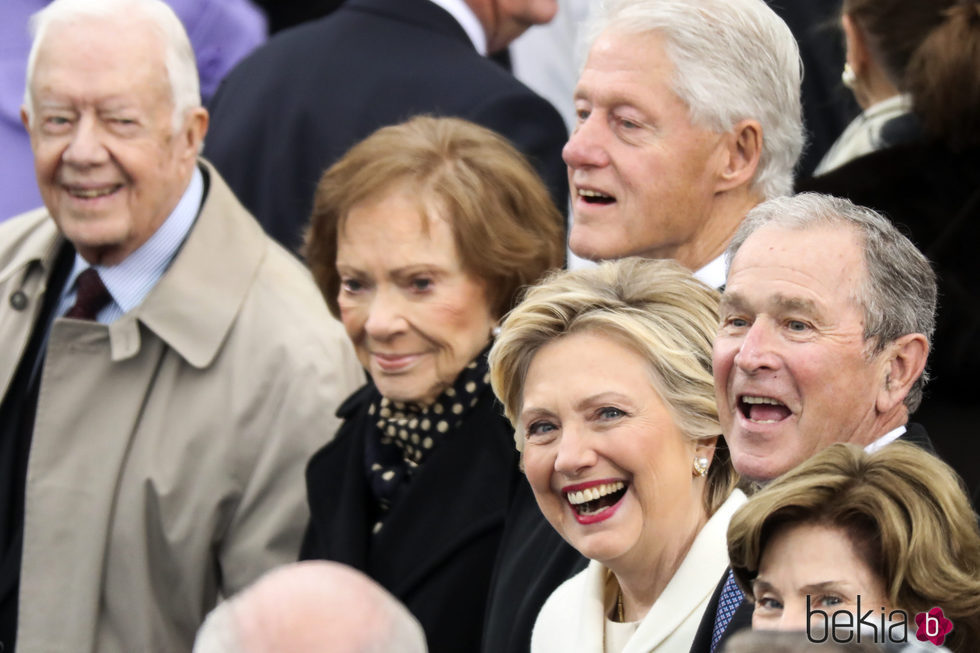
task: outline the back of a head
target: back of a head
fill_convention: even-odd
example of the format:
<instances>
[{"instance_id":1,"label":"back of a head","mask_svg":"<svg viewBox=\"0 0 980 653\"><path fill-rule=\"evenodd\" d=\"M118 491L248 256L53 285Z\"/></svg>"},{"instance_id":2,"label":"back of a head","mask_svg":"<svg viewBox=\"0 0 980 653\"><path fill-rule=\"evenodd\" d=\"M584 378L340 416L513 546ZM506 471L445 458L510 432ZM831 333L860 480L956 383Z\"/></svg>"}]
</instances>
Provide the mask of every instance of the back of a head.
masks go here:
<instances>
[{"instance_id":1,"label":"back of a head","mask_svg":"<svg viewBox=\"0 0 980 653\"><path fill-rule=\"evenodd\" d=\"M47 35L53 28L68 26L89 20L112 21L121 28L136 24L145 25L159 36L173 100L173 125L176 130L188 109L201 106L199 79L194 52L183 24L171 7L161 0L55 0L31 17L30 26L33 40L28 59L24 103L29 115L33 109L31 84L39 49Z\"/></svg>"},{"instance_id":2,"label":"back of a head","mask_svg":"<svg viewBox=\"0 0 980 653\"><path fill-rule=\"evenodd\" d=\"M378 584L360 572L337 563L324 561L307 561L284 566L269 572L240 594L221 604L209 615L195 642L194 653L318 653L327 650L343 653L426 653L425 637L419 624L406 608Z\"/></svg>"},{"instance_id":3,"label":"back of a head","mask_svg":"<svg viewBox=\"0 0 980 653\"><path fill-rule=\"evenodd\" d=\"M675 69L673 87L679 98L687 104L693 124L721 133L730 131L740 120L758 120L763 130L763 149L752 186L765 198L787 195L792 191L793 169L802 150L804 140L801 103L802 66L796 39L784 21L762 0L604 0L601 11L595 13L584 31L586 51L605 30L619 30L629 33L657 32L665 36L667 52Z\"/></svg>"},{"instance_id":4,"label":"back of a head","mask_svg":"<svg viewBox=\"0 0 980 653\"><path fill-rule=\"evenodd\" d=\"M914 109L927 135L941 140L954 149L969 145L980 146L980 3L975 0L845 0L843 10L855 20L868 38L873 52L896 88L911 95Z\"/></svg>"}]
</instances>

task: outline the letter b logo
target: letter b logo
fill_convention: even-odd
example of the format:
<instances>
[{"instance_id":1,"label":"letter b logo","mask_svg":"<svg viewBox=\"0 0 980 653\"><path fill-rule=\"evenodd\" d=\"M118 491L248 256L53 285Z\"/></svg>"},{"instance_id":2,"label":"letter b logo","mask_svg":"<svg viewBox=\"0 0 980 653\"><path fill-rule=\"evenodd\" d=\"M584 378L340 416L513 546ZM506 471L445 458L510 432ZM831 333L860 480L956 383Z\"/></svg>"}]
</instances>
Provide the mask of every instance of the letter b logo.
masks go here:
<instances>
[{"instance_id":1,"label":"letter b logo","mask_svg":"<svg viewBox=\"0 0 980 653\"><path fill-rule=\"evenodd\" d=\"M826 642L829 636L829 616L827 612L819 609L811 609L811 596L807 594L806 601L807 638L810 642L817 643L821 643ZM822 624L816 624L822 626L823 631L822 636L818 639L813 636L814 618L816 614L822 616Z\"/></svg>"}]
</instances>

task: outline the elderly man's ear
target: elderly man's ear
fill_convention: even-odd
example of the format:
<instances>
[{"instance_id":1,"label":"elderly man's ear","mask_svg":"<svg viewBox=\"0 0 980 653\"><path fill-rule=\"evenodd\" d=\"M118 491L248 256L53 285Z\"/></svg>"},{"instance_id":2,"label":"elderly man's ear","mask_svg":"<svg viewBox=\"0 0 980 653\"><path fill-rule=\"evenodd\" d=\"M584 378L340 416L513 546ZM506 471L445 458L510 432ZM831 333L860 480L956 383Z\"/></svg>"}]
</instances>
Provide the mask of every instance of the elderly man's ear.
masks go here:
<instances>
[{"instance_id":1,"label":"elderly man's ear","mask_svg":"<svg viewBox=\"0 0 980 653\"><path fill-rule=\"evenodd\" d=\"M716 192L726 191L743 186L748 186L754 177L760 161L763 142L762 126L756 121L747 119L737 123L730 132L726 133L723 138L724 148L724 164L720 172Z\"/></svg>"},{"instance_id":2,"label":"elderly man's ear","mask_svg":"<svg viewBox=\"0 0 980 653\"><path fill-rule=\"evenodd\" d=\"M876 401L876 407L879 413L886 413L903 402L912 386L924 371L929 351L928 341L923 334L914 333L901 336L887 346L879 355L883 377Z\"/></svg>"},{"instance_id":3,"label":"elderly man's ear","mask_svg":"<svg viewBox=\"0 0 980 653\"><path fill-rule=\"evenodd\" d=\"M206 109L202 107L197 107L189 111L182 129L178 136L183 139L186 146L185 152L193 159L196 159L203 147L203 142L209 123L209 115Z\"/></svg>"}]
</instances>

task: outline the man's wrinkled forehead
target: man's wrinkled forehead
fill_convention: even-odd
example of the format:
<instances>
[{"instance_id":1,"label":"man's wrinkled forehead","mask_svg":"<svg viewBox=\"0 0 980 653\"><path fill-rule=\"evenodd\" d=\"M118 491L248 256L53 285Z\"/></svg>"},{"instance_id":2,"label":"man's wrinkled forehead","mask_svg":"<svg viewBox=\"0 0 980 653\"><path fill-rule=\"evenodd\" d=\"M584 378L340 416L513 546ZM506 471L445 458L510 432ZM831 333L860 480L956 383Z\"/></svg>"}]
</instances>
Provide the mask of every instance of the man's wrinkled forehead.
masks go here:
<instances>
[{"instance_id":1,"label":"man's wrinkled forehead","mask_svg":"<svg viewBox=\"0 0 980 653\"><path fill-rule=\"evenodd\" d=\"M756 268L755 275L765 278L767 266L771 266L775 274L780 271L788 271L805 279L809 288L814 291L823 290L822 294L838 295L842 292L863 311L866 303L868 275L863 234L855 226L842 222L815 222L801 227L776 223L761 226L751 233L730 258L726 288L722 297L722 305L731 307L735 301L745 302L739 295L752 289L741 289L736 292L740 273L750 268ZM770 300L785 309L805 309L810 300L776 293Z\"/></svg>"}]
</instances>

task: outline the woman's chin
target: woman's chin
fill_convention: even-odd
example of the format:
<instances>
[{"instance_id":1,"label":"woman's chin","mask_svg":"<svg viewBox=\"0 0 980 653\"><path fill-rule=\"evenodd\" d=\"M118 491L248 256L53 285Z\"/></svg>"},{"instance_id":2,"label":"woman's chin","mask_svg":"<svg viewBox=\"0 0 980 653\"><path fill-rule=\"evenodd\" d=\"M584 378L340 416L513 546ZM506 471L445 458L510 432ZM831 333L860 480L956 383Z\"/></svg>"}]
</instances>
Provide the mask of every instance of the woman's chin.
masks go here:
<instances>
[{"instance_id":1,"label":"woman's chin","mask_svg":"<svg viewBox=\"0 0 980 653\"><path fill-rule=\"evenodd\" d=\"M613 524L609 521L605 521L598 524L582 524L577 521L568 525L565 534L565 539L584 556L590 559L598 561L609 566L608 563L617 560L630 550L636 542L636 536L625 524Z\"/></svg>"}]
</instances>

